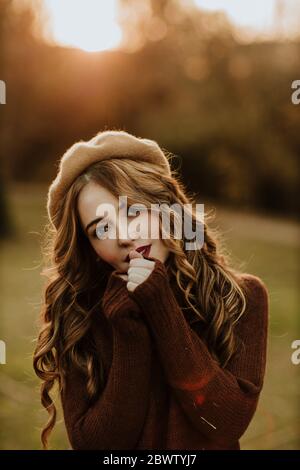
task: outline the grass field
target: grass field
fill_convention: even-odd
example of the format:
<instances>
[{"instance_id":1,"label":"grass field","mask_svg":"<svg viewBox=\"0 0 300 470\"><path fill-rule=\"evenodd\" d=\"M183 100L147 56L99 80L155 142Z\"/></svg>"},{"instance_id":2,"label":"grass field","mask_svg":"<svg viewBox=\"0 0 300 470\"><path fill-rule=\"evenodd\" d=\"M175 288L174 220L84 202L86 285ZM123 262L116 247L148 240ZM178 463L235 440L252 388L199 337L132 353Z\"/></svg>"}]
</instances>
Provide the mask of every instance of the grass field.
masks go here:
<instances>
[{"instance_id":1,"label":"grass field","mask_svg":"<svg viewBox=\"0 0 300 470\"><path fill-rule=\"evenodd\" d=\"M300 367L291 363L291 342L300 338L299 311L299 225L293 222L250 213L246 214L217 207L215 225L223 232L227 249L232 253L235 264L243 270L261 277L268 287L270 299L270 322L267 371L264 387L255 417L240 442L242 449L300 449ZM16 237L3 243L1 247L1 300L0 339L6 342L6 364L0 365L0 449L40 449L40 428L48 416L39 403L39 383L32 369L32 355L37 328L37 319L41 300L41 291L44 280L41 276L40 232L46 219L45 205L47 188L38 186L18 186L9 189L9 202L16 226ZM58 422L52 435L51 444L53 449L65 449L69 447L60 411Z\"/></svg>"}]
</instances>

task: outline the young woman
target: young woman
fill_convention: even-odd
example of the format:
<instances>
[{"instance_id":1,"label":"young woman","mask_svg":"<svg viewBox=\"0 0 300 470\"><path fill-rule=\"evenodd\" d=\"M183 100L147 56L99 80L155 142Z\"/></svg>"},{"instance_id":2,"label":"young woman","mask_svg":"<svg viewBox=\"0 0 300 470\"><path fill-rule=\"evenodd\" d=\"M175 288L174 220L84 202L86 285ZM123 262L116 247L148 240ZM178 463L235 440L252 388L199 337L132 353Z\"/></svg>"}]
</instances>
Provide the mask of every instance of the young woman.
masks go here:
<instances>
[{"instance_id":1,"label":"young woman","mask_svg":"<svg viewBox=\"0 0 300 470\"><path fill-rule=\"evenodd\" d=\"M58 383L67 433L73 449L240 449L239 441L254 415L263 384L266 362L268 315L268 293L264 282L258 276L239 272L231 267L228 256L222 253L217 232L208 227L195 208L195 199L185 189L177 173L169 167L170 156L151 140L138 138L124 131L104 131L89 141L76 143L63 156L56 179L49 188L48 201L49 226L46 252L49 262L45 269L49 279L45 291L45 301L41 314L41 329L34 354L34 370L42 380L41 399L49 414L49 419L42 432L43 447L48 448L48 437L56 421L56 408L49 392ZM173 236L181 215L170 217L170 236L166 237L161 210L152 211L151 206L164 203L166 214L174 203L183 208L192 203L190 215L193 228L202 225L204 232L203 244L196 250L187 249L185 234L180 238ZM141 208L137 215L129 211L123 218L120 196L127 197L127 207ZM151 238L149 226L158 229L159 236ZM128 229L133 223L136 230L124 230L126 223Z\"/></svg>"}]
</instances>

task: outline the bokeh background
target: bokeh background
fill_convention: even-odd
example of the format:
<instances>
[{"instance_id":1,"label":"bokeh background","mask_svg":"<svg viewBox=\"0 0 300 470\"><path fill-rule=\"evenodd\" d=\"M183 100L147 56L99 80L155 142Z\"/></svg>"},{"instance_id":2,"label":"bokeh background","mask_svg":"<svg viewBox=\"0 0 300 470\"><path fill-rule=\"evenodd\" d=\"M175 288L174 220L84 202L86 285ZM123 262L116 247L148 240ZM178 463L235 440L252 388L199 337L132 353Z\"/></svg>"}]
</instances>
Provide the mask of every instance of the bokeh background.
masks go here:
<instances>
[{"instance_id":1,"label":"bokeh background","mask_svg":"<svg viewBox=\"0 0 300 470\"><path fill-rule=\"evenodd\" d=\"M300 367L291 362L292 342L300 338L299 315L299 200L300 106L292 104L292 82L300 78L300 4L298 0L131 0L14 0L0 0L0 79L6 83L6 104L0 104L0 226L1 244L0 339L6 342L6 364L0 364L0 449L41 449L39 431L48 416L39 403L39 384L32 369L32 358L44 280L40 274L42 259L40 245L43 228L46 221L46 196L49 185L56 173L58 160L67 147L77 140L91 138L97 131L112 128L126 130L142 137L153 138L175 155L175 164L188 188L197 193L206 210L214 209L213 227L219 229L236 267L261 277L268 287L270 299L270 323L267 370L264 387L255 417L241 440L241 449L300 449ZM60 411L51 442L54 449L69 448Z\"/></svg>"}]
</instances>

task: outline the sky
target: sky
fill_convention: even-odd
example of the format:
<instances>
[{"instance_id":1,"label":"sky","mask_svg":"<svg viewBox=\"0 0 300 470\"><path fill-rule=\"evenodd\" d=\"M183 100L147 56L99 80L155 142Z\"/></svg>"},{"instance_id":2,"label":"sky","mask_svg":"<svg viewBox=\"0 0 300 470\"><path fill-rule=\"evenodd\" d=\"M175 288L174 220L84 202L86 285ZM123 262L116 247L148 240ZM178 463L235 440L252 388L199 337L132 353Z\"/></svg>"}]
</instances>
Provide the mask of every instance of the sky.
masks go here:
<instances>
[{"instance_id":1,"label":"sky","mask_svg":"<svg viewBox=\"0 0 300 470\"><path fill-rule=\"evenodd\" d=\"M55 41L59 44L73 46L90 52L118 47L122 38L122 33L116 18L117 0L43 0L50 16L50 30ZM244 37L250 40L262 34L269 36L277 27L277 33L283 33L287 27L284 13L295 4L300 12L300 0L194 0L195 4L201 8L212 11L223 10L237 26L245 28ZM281 4L282 8L282 14L275 17L276 7ZM289 19L293 16L289 12ZM298 24L295 23L298 31ZM298 19L300 23L300 13Z\"/></svg>"},{"instance_id":2,"label":"sky","mask_svg":"<svg viewBox=\"0 0 300 470\"><path fill-rule=\"evenodd\" d=\"M78 47L88 52L92 52L100 50L110 49L118 46L122 37L121 29L116 21L116 0L43 0L50 16L50 29L56 42L65 45Z\"/></svg>"},{"instance_id":3,"label":"sky","mask_svg":"<svg viewBox=\"0 0 300 470\"><path fill-rule=\"evenodd\" d=\"M195 4L208 10L222 10L226 12L230 18L237 24L243 26L251 26L257 29L261 29L270 26L273 16L275 0L194 0Z\"/></svg>"},{"instance_id":4,"label":"sky","mask_svg":"<svg viewBox=\"0 0 300 470\"><path fill-rule=\"evenodd\" d=\"M297 8L299 14L300 8L300 0L194 0L194 3L201 8L212 11L219 10L224 11L233 23L238 26L247 28L251 32L253 37L261 34L270 35L274 34L285 33L288 28L296 27L291 20L292 12ZM300 23L300 14L297 18ZM287 22L286 13L289 17Z\"/></svg>"}]
</instances>

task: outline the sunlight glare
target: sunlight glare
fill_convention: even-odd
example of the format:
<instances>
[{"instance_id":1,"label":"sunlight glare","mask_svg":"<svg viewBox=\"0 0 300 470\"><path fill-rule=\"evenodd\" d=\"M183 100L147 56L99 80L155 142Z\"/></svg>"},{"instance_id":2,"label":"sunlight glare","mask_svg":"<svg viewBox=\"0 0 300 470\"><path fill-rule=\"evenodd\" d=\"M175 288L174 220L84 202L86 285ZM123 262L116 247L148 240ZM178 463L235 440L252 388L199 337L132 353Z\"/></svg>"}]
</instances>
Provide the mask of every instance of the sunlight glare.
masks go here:
<instances>
[{"instance_id":1,"label":"sunlight glare","mask_svg":"<svg viewBox=\"0 0 300 470\"><path fill-rule=\"evenodd\" d=\"M45 0L45 5L49 13L49 19L51 34L55 42L63 46L73 46L89 52L99 51L113 48L118 46L121 40L122 35L121 30L116 20L116 0Z\"/></svg>"}]
</instances>

